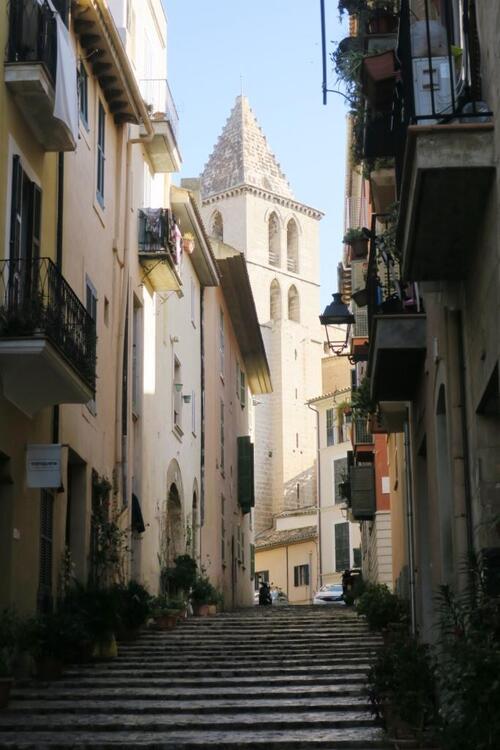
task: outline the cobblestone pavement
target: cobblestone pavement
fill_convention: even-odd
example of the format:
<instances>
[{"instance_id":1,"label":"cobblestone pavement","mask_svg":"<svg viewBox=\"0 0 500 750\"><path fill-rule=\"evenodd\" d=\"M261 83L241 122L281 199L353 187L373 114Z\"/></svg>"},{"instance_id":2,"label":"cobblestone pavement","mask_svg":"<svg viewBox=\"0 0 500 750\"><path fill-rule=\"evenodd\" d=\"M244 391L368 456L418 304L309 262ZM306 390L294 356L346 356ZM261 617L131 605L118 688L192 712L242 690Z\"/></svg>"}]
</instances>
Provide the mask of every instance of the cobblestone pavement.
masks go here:
<instances>
[{"instance_id":1,"label":"cobblestone pavement","mask_svg":"<svg viewBox=\"0 0 500 750\"><path fill-rule=\"evenodd\" d=\"M51 683L31 682L16 687L8 709L0 712L0 748L23 750L109 748L114 747L183 750L211 747L231 750L320 748L369 750L387 747L382 731L373 722L363 690L367 668L378 641L352 613L339 607L286 607L263 608L184 621L174 632L146 632L134 643L120 645L118 658L113 661L67 668L62 679Z\"/></svg>"}]
</instances>

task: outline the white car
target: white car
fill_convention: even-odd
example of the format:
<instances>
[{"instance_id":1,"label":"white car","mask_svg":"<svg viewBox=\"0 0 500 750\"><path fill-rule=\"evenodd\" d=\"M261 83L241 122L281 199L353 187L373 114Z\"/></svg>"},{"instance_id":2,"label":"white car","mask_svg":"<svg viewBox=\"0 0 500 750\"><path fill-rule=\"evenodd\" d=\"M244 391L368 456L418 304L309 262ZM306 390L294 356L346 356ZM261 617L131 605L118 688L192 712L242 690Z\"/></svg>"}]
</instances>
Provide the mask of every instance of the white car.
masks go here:
<instances>
[{"instance_id":1,"label":"white car","mask_svg":"<svg viewBox=\"0 0 500 750\"><path fill-rule=\"evenodd\" d=\"M321 587L319 591L315 593L313 600L313 604L318 605L328 605L332 604L341 605L345 604L343 596L343 588L341 584L328 584Z\"/></svg>"}]
</instances>

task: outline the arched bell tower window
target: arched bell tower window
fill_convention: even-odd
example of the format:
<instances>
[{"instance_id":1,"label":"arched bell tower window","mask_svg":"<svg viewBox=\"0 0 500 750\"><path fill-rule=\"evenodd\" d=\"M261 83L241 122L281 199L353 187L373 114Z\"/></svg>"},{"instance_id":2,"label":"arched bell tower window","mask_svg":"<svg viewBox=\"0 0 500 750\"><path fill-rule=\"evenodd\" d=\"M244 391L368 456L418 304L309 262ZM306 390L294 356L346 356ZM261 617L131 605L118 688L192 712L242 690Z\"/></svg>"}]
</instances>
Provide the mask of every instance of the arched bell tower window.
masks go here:
<instances>
[{"instance_id":1,"label":"arched bell tower window","mask_svg":"<svg viewBox=\"0 0 500 750\"><path fill-rule=\"evenodd\" d=\"M274 321L281 319L281 292L280 287L278 282L275 278L271 283L270 292L270 319Z\"/></svg>"},{"instance_id":2,"label":"arched bell tower window","mask_svg":"<svg viewBox=\"0 0 500 750\"><path fill-rule=\"evenodd\" d=\"M298 230L297 225L294 219L290 219L287 225L287 270L294 273L298 273L299 268L298 265Z\"/></svg>"},{"instance_id":3,"label":"arched bell tower window","mask_svg":"<svg viewBox=\"0 0 500 750\"><path fill-rule=\"evenodd\" d=\"M214 238L222 242L223 240L223 221L221 213L219 211L215 211L212 217L211 234Z\"/></svg>"},{"instance_id":4,"label":"arched bell tower window","mask_svg":"<svg viewBox=\"0 0 500 750\"><path fill-rule=\"evenodd\" d=\"M296 322L300 322L300 308L299 295L296 287L293 284L288 291L288 316L289 320Z\"/></svg>"},{"instance_id":5,"label":"arched bell tower window","mask_svg":"<svg viewBox=\"0 0 500 750\"><path fill-rule=\"evenodd\" d=\"M275 266L280 266L281 262L280 253L280 226L278 217L275 212L272 212L268 221L268 242L269 264Z\"/></svg>"}]
</instances>

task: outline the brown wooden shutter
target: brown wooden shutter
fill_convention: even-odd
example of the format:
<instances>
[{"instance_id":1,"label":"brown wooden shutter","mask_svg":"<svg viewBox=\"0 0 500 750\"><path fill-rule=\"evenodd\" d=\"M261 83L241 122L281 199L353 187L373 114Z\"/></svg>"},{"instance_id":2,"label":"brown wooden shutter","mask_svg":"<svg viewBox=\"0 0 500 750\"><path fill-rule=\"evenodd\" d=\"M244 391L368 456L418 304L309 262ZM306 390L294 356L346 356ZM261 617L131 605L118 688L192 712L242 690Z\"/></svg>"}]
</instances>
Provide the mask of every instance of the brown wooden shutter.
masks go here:
<instances>
[{"instance_id":1,"label":"brown wooden shutter","mask_svg":"<svg viewBox=\"0 0 500 750\"><path fill-rule=\"evenodd\" d=\"M356 520L370 520L374 516L376 508L375 477L373 464L366 464L364 465L352 466L350 470L351 494L351 508L352 514Z\"/></svg>"},{"instance_id":2,"label":"brown wooden shutter","mask_svg":"<svg viewBox=\"0 0 500 750\"><path fill-rule=\"evenodd\" d=\"M21 239L22 217L23 174L23 171L20 164L20 159L18 155L13 156L12 183L11 210L10 247L10 259L18 259L21 255Z\"/></svg>"}]
</instances>

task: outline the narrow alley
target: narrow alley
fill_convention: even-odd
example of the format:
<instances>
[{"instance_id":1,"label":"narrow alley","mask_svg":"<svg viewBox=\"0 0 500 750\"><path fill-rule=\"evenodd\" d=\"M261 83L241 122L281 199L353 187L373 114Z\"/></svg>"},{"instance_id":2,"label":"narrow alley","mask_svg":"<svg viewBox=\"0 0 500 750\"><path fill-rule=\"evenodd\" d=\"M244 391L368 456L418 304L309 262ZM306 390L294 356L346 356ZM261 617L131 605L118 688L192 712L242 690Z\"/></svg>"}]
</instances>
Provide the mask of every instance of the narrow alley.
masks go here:
<instances>
[{"instance_id":1,"label":"narrow alley","mask_svg":"<svg viewBox=\"0 0 500 750\"><path fill-rule=\"evenodd\" d=\"M364 692L365 673L379 636L370 635L365 624L350 612L326 607L275 607L221 614L214 618L188 618L175 632L145 632L139 641L121 646L117 660L67 668L62 680L50 683L33 682L16 685L9 708L0 714L0 748L23 750L99 748L165 748L183 750L210 746L220 748L381 748L386 747L381 730L374 724Z\"/></svg>"}]
</instances>

